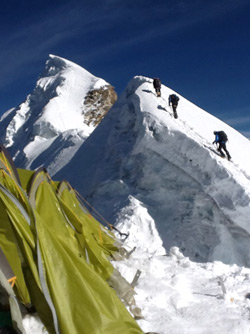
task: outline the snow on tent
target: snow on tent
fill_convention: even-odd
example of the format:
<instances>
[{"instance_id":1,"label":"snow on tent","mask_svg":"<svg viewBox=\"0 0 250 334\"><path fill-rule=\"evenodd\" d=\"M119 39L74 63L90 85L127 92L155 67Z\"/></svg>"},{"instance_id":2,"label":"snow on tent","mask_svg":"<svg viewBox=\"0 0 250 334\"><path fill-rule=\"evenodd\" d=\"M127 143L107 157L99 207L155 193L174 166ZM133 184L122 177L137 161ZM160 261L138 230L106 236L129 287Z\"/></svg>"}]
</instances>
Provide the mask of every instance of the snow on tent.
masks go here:
<instances>
[{"instance_id":1,"label":"snow on tent","mask_svg":"<svg viewBox=\"0 0 250 334\"><path fill-rule=\"evenodd\" d=\"M12 323L17 333L24 333L22 325L22 314L36 311L49 333L74 334L108 334L112 333L121 334L138 334L142 332L132 315L140 317L140 310L135 306L133 284L128 283L112 265L110 260L116 260L127 254L121 242L115 238L114 234L92 217L86 208L79 200L76 193L66 181L53 182L45 170L30 171L21 169L16 169L5 148L1 145L0 160L0 209L1 215L0 232L0 304L5 303L11 309ZM130 308L131 313L127 310L126 306Z\"/></svg>"}]
</instances>

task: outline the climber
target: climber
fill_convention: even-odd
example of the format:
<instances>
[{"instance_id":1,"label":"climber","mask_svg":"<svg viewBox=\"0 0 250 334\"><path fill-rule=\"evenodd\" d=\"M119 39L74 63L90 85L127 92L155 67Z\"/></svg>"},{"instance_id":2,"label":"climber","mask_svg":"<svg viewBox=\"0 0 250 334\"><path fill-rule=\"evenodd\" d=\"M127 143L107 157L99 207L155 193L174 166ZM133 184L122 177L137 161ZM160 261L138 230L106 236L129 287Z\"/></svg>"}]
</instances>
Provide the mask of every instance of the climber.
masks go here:
<instances>
[{"instance_id":1,"label":"climber","mask_svg":"<svg viewBox=\"0 0 250 334\"><path fill-rule=\"evenodd\" d=\"M172 103L173 112L174 114L174 118L178 118L177 111L177 109L179 98L176 94L173 94L169 95L169 107Z\"/></svg>"},{"instance_id":2,"label":"climber","mask_svg":"<svg viewBox=\"0 0 250 334\"><path fill-rule=\"evenodd\" d=\"M160 97L161 95L161 82L159 78L154 78L153 81L153 85L155 89L157 97Z\"/></svg>"},{"instance_id":3,"label":"climber","mask_svg":"<svg viewBox=\"0 0 250 334\"><path fill-rule=\"evenodd\" d=\"M225 158L225 154L223 153L225 152L229 161L232 158L226 148L226 143L228 140L228 138L225 132L223 131L214 131L215 139L213 143L214 144L219 144L218 151L221 155L221 157ZM221 151L223 150L225 151L224 152Z\"/></svg>"}]
</instances>

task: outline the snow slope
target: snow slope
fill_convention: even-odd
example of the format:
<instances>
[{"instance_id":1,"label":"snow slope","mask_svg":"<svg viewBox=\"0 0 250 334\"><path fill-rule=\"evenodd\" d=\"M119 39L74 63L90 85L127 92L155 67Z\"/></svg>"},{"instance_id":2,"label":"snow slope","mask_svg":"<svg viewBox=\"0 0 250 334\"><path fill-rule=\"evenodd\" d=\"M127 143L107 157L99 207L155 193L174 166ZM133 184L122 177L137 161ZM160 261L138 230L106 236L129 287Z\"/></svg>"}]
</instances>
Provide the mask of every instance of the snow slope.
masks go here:
<instances>
[{"instance_id":1,"label":"snow slope","mask_svg":"<svg viewBox=\"0 0 250 334\"><path fill-rule=\"evenodd\" d=\"M18 167L35 169L41 165L46 166L47 170L52 173L57 171L66 163L71 159L82 143L96 127L87 117L89 110L84 102L86 97L89 92L100 89L107 89L111 86L102 79L96 77L81 67L65 59L52 55L50 55L43 72L37 82L34 90L19 107L11 109L3 115L0 122L1 136L1 142L8 148Z\"/></svg>"},{"instance_id":2,"label":"snow slope","mask_svg":"<svg viewBox=\"0 0 250 334\"><path fill-rule=\"evenodd\" d=\"M123 95L110 111L103 121L81 147L70 163L55 176L59 179L66 178L109 221L116 224L124 217L123 210L130 211L130 217L134 217L133 201L137 199L146 210L155 224L167 251L172 247L179 247L183 254L194 261L204 262L218 260L229 264L250 265L250 227L249 222L250 208L249 204L250 198L250 141L227 125L180 96L178 111L179 116L177 120L173 118L171 108L167 105L168 97L172 90L163 85L161 98L156 97L152 87L152 80L144 77L135 77L128 85ZM212 145L214 139L213 130L224 130L229 136L228 149L234 159L230 162L218 156Z\"/></svg>"},{"instance_id":3,"label":"snow slope","mask_svg":"<svg viewBox=\"0 0 250 334\"><path fill-rule=\"evenodd\" d=\"M57 174L58 179L65 177L107 219L129 235L124 245L129 251L137 247L129 259L114 264L128 281L132 281L137 270L141 270L141 276L135 289L137 305L141 308L144 319L137 320L143 331L163 334L249 334L250 300L249 237L250 144L248 140L229 126L194 105L181 96L178 108L179 119L174 119L167 101L172 89L162 86L162 98L157 98L152 87L152 80L144 77L135 77L128 85L124 93L102 122L85 142L70 163ZM211 143L214 139L213 130L223 130L228 134L229 140L227 147L233 158L231 162L221 158Z\"/></svg>"}]
</instances>

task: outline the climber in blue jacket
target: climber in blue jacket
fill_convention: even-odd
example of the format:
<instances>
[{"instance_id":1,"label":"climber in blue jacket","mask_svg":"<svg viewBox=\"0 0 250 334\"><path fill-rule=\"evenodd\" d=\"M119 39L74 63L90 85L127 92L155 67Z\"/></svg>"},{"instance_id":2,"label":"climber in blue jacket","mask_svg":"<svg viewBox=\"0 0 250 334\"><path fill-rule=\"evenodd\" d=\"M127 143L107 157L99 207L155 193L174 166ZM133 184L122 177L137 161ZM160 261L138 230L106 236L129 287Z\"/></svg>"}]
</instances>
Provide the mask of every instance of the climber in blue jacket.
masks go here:
<instances>
[{"instance_id":1,"label":"climber in blue jacket","mask_svg":"<svg viewBox=\"0 0 250 334\"><path fill-rule=\"evenodd\" d=\"M228 140L228 138L225 132L223 131L214 131L215 139L213 143L214 144L219 144L218 151L224 159L225 156L224 151L226 154L229 161L232 158L226 148L226 143ZM221 151L223 150L224 152Z\"/></svg>"}]
</instances>

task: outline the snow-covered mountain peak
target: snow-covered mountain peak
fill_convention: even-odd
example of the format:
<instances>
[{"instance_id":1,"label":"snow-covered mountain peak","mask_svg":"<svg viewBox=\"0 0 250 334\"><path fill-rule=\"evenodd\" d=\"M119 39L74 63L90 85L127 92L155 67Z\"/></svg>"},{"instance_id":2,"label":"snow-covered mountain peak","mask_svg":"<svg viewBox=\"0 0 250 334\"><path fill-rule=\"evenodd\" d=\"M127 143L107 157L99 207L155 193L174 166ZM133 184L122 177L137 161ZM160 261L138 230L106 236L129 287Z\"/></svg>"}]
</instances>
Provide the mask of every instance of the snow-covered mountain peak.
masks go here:
<instances>
[{"instance_id":1,"label":"snow-covered mountain peak","mask_svg":"<svg viewBox=\"0 0 250 334\"><path fill-rule=\"evenodd\" d=\"M109 84L104 80L95 76L80 66L66 59L50 54L49 58L46 62L44 70L41 75L38 81L46 81L45 78L52 77L56 79L59 76L63 82L68 76L70 71L75 71L74 76L81 76L81 87L85 86L89 90L94 89L98 89Z\"/></svg>"},{"instance_id":2,"label":"snow-covered mountain peak","mask_svg":"<svg viewBox=\"0 0 250 334\"><path fill-rule=\"evenodd\" d=\"M59 57L50 55L49 59L46 63L44 71L38 80L34 91L27 97L26 101L17 108L15 115L7 128L7 146L12 145L15 139L16 134L23 124L31 119L34 126L32 130L32 135L50 138L58 134L71 129L85 130L87 136L95 127L91 124L86 126L87 121L85 118L86 111L84 101L89 91L106 87L110 85L102 79L98 78L79 66L71 62Z\"/></svg>"},{"instance_id":3,"label":"snow-covered mountain peak","mask_svg":"<svg viewBox=\"0 0 250 334\"><path fill-rule=\"evenodd\" d=\"M44 150L55 151L53 143L58 142L58 136L62 138L72 138L72 136L63 136L63 132L68 133L71 131L75 136L75 140L69 142L61 141L61 148L57 147L56 151L59 155L60 148L64 153L60 152L60 163L55 165L63 165L62 156L64 157L66 163L75 152L83 141L88 137L116 100L116 94L112 86L104 80L93 75L88 71L72 62L57 56L50 55L32 93L26 99L23 103L7 112L3 116L0 123L1 131L1 141L8 147L18 166L27 168L31 167L36 168L42 164L46 163L45 167L50 171L50 162L53 162L54 167L56 156L54 155L45 162L39 161L38 157ZM70 152L66 152L65 148L70 148Z\"/></svg>"}]
</instances>

